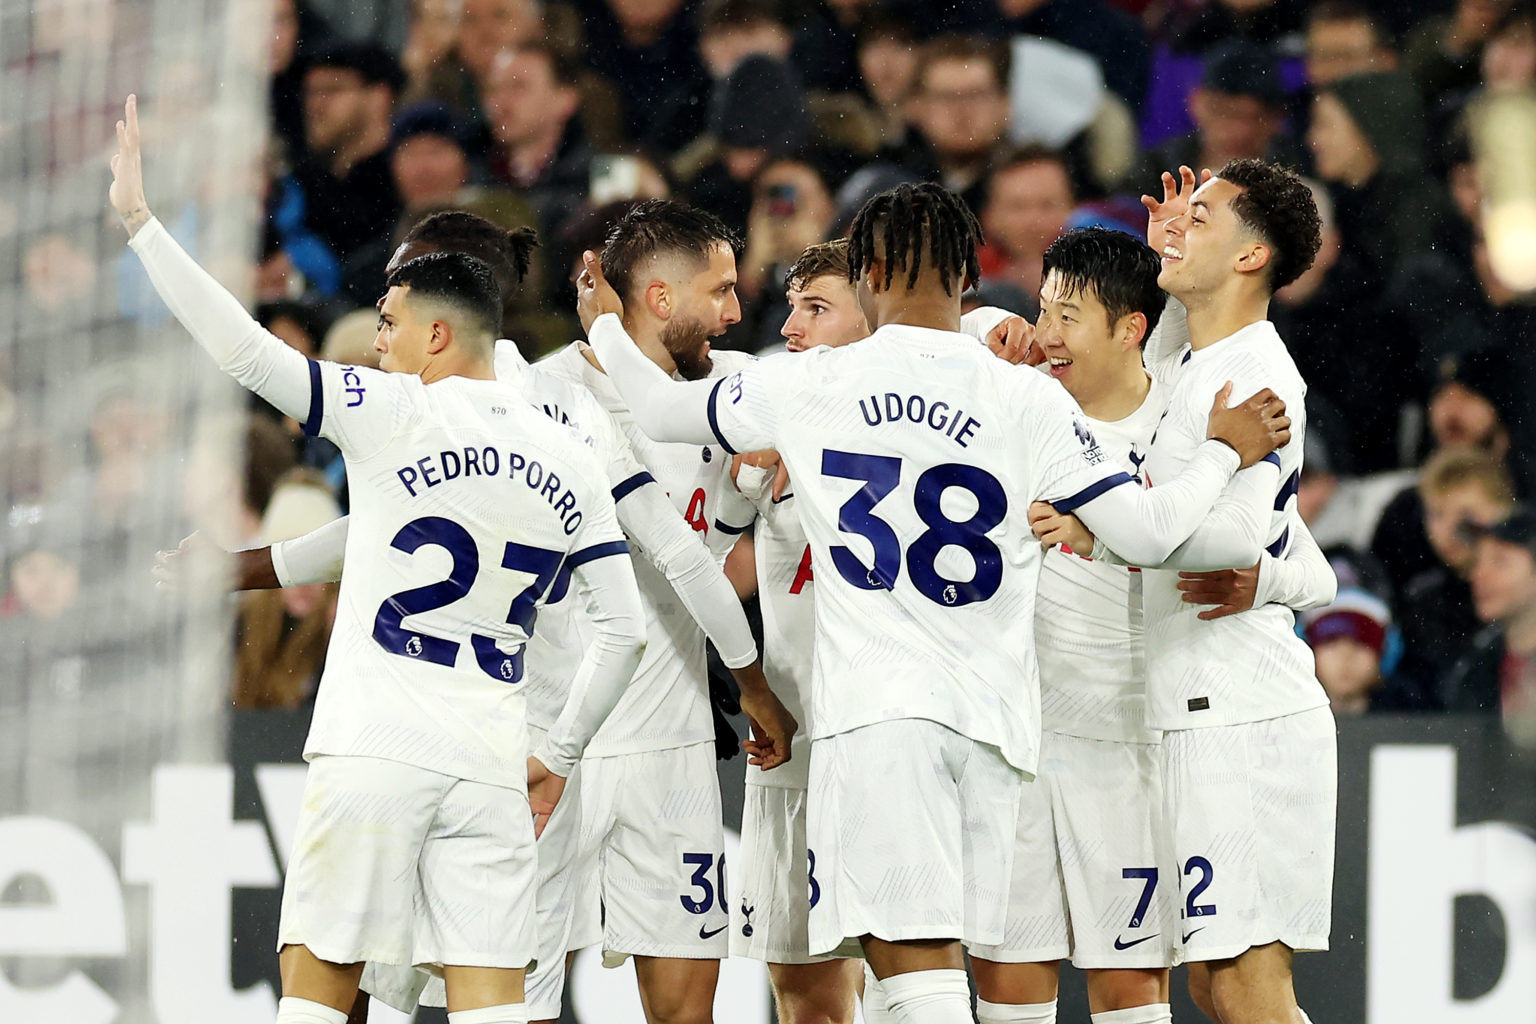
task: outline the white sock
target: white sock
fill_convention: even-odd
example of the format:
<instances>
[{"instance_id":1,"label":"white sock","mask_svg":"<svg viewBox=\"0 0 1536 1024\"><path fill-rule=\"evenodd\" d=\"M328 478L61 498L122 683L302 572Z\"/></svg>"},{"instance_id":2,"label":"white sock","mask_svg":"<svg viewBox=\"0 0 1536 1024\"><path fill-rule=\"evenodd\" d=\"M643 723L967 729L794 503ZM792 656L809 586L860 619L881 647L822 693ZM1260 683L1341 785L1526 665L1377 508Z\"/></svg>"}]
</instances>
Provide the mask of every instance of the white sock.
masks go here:
<instances>
[{"instance_id":1,"label":"white sock","mask_svg":"<svg viewBox=\"0 0 1536 1024\"><path fill-rule=\"evenodd\" d=\"M528 1024L529 1020L525 1002L513 1003L474 1009L449 1012L448 1017L449 1024Z\"/></svg>"},{"instance_id":2,"label":"white sock","mask_svg":"<svg viewBox=\"0 0 1536 1024\"><path fill-rule=\"evenodd\" d=\"M317 1002L297 997L285 996L279 1000L276 1024L346 1024L349 1015L346 1011L338 1010Z\"/></svg>"},{"instance_id":3,"label":"white sock","mask_svg":"<svg viewBox=\"0 0 1536 1024\"><path fill-rule=\"evenodd\" d=\"M861 1003L862 1014L865 1024L895 1024L895 1019L891 1014L887 1005L883 988L866 961L864 965L864 990Z\"/></svg>"},{"instance_id":4,"label":"white sock","mask_svg":"<svg viewBox=\"0 0 1536 1024\"><path fill-rule=\"evenodd\" d=\"M1161 1003L1091 1014L1092 1024L1171 1024L1171 1004Z\"/></svg>"},{"instance_id":5,"label":"white sock","mask_svg":"<svg viewBox=\"0 0 1536 1024\"><path fill-rule=\"evenodd\" d=\"M980 1024L1055 1024L1057 1017L1057 1001L1031 1004L1009 1004L993 1003L977 998L977 1018Z\"/></svg>"},{"instance_id":6,"label":"white sock","mask_svg":"<svg viewBox=\"0 0 1536 1024\"><path fill-rule=\"evenodd\" d=\"M879 982L890 1014L897 1024L971 1024L970 992L965 971L957 969L941 969L912 972L894 975Z\"/></svg>"}]
</instances>

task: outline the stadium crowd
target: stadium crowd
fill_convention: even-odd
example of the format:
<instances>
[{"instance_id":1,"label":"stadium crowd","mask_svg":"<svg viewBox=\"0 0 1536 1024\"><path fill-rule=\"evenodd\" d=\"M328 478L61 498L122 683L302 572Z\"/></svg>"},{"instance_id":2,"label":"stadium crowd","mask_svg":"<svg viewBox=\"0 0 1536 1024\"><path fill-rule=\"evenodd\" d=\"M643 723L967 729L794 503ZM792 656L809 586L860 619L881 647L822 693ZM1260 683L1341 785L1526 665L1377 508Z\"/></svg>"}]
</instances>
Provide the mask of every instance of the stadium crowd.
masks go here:
<instances>
[{"instance_id":1,"label":"stadium crowd","mask_svg":"<svg viewBox=\"0 0 1536 1024\"><path fill-rule=\"evenodd\" d=\"M1467 123L1491 94L1536 89L1536 6L1510 0L1167 0L413 0L363 25L355 12L277 0L270 42L270 139L254 290L260 321L306 355L369 362L382 269L410 227L439 209L466 208L511 230L532 225L541 241L520 291L508 297L503 331L533 359L579 336L572 282L581 254L630 203L669 195L713 211L743 235L738 287L743 316L719 345L758 353L782 343L784 269L806 246L841 234L864 199L903 180L937 180L964 196L986 231L978 303L1036 316L1043 251L1063 230L1101 224L1143 236L1142 193L1156 191L1160 171L1265 156L1305 172L1324 218L1323 249L1313 269L1280 293L1274 318L1310 388L1301 511L1340 575L1339 601L1301 619L1335 711L1501 712L1508 721L1536 719L1536 526L1526 505L1536 485L1536 304L1493 274L1480 224L1480 188ZM301 535L347 508L340 453L266 407L250 417L244 490L218 469L197 475L220 510L230 547ZM312 693L337 596L333 585L247 595L241 608L236 701L244 706L294 705ZM94 467L72 486L104 517L115 515L156 450L154 418L137 415L131 389L100 397L92 417ZM12 560L7 618L56 619L72 606L80 569L40 540ZM66 308L78 280L59 270L69 252L28 254L28 298L39 308Z\"/></svg>"}]
</instances>

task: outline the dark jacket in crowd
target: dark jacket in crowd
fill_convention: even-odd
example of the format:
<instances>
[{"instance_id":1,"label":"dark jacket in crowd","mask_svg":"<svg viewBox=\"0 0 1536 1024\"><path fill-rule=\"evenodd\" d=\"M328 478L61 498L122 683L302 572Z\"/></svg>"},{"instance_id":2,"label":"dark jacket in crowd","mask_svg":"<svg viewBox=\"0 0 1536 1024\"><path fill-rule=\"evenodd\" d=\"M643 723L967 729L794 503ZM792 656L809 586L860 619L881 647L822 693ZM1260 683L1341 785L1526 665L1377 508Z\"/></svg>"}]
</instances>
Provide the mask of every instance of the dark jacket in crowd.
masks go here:
<instances>
[{"instance_id":1,"label":"dark jacket in crowd","mask_svg":"<svg viewBox=\"0 0 1536 1024\"><path fill-rule=\"evenodd\" d=\"M365 244L375 241L398 220L403 208L395 187L387 152L382 150L353 166L345 177L337 178L326 164L311 156L300 160L293 169L292 177L304 195L307 226L342 260Z\"/></svg>"},{"instance_id":2,"label":"dark jacket in crowd","mask_svg":"<svg viewBox=\"0 0 1536 1024\"><path fill-rule=\"evenodd\" d=\"M586 43L584 51L587 63L611 80L623 102L628 137L669 152L681 147L701 133L704 126L704 98L708 93L710 81L698 55L698 38L693 16L693 5L684 5L677 16L662 29L657 39L644 46L633 46L624 36L623 29L605 0L578 0L574 5L580 14Z\"/></svg>"},{"instance_id":3,"label":"dark jacket in crowd","mask_svg":"<svg viewBox=\"0 0 1536 1024\"><path fill-rule=\"evenodd\" d=\"M1440 703L1444 710L1451 712L1484 712L1498 714L1501 710L1501 678L1507 653L1503 627L1495 622L1485 627L1473 637L1468 647L1449 669L1441 681L1439 692Z\"/></svg>"},{"instance_id":4,"label":"dark jacket in crowd","mask_svg":"<svg viewBox=\"0 0 1536 1024\"><path fill-rule=\"evenodd\" d=\"M1402 595L1412 579L1441 565L1428 540L1424 527L1425 510L1417 488L1409 485L1392 499L1384 509L1371 541L1370 554L1385 568L1394 594Z\"/></svg>"},{"instance_id":5,"label":"dark jacket in crowd","mask_svg":"<svg viewBox=\"0 0 1536 1024\"><path fill-rule=\"evenodd\" d=\"M1445 705L1441 684L1453 665L1467 653L1482 624L1476 618L1469 584L1445 566L1438 566L1418 575L1407 584L1398 600L1394 615L1404 641L1405 654L1395 673L1403 679L1402 692L1417 710L1456 710Z\"/></svg>"},{"instance_id":6,"label":"dark jacket in crowd","mask_svg":"<svg viewBox=\"0 0 1536 1024\"><path fill-rule=\"evenodd\" d=\"M505 154L499 150L493 153L489 163L491 174L498 181L509 184L526 196L538 219L540 238L553 238L564 223L584 204L591 186L591 165L594 153L586 138L584 126L578 113L569 120L552 157L531 183L514 180Z\"/></svg>"}]
</instances>

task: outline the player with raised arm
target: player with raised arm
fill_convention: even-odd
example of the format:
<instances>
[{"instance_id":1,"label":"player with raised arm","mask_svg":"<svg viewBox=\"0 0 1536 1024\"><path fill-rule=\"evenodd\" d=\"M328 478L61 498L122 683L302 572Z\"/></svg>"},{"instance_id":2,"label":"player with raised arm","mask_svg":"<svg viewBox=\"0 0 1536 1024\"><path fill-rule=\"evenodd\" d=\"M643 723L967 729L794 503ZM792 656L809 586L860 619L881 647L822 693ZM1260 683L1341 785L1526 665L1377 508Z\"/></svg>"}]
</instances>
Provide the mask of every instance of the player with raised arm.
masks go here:
<instances>
[{"instance_id":1,"label":"player with raised arm","mask_svg":"<svg viewBox=\"0 0 1536 1024\"><path fill-rule=\"evenodd\" d=\"M628 443L613 419L584 388L526 363L512 340L496 342L495 369L499 380L510 382L547 415L582 432L607 469L621 525L632 544L667 579L735 675L746 711L761 727L779 730L777 703L769 699L748 623L732 588L697 533L684 522L661 489L635 461ZM538 843L537 925L539 965L527 974L526 1001L533 1021L552 1021L560 1015L567 956L580 899L578 862L581 810L580 769L578 765ZM590 631L573 602L550 600L527 647L525 682L531 743L535 747L561 708ZM448 211L431 215L410 229L386 268L387 273L416 257L439 251L463 252L486 261L504 289L520 284L535 238L530 230L508 232L471 213ZM340 579L346 535L345 518L310 535L270 547L238 553L237 589L285 586ZM366 992L403 1011L443 1003L442 982L429 982L426 973L371 964L362 974L363 991L351 1020L366 1021Z\"/></svg>"},{"instance_id":2,"label":"player with raised arm","mask_svg":"<svg viewBox=\"0 0 1536 1024\"><path fill-rule=\"evenodd\" d=\"M279 1024L341 1024L352 1006L363 961L432 965L444 973L453 1024L525 1024L524 969L533 959L534 836L558 802L564 779L621 693L643 647L638 596L623 541L600 469L575 434L538 413L492 376L492 343L500 322L500 297L488 266L470 257L443 253L411 261L391 274L375 344L389 373L310 360L264 330L180 248L148 210L143 191L136 99L128 98L109 195L153 284L181 323L226 371L284 413L337 444L346 460L354 514L347 542L360 568L345 579L305 755L311 763L285 887L279 942L283 979ZM534 756L528 758L522 693L523 650L548 589L566 574L591 603L597 633L564 709ZM500 898L485 899L487 882Z\"/></svg>"},{"instance_id":3,"label":"player with raised arm","mask_svg":"<svg viewBox=\"0 0 1536 1024\"><path fill-rule=\"evenodd\" d=\"M877 330L860 344L759 360L722 382L677 382L660 372L624 333L621 303L590 252L578 294L595 348L648 435L667 442L714 438L729 450L778 449L789 469L818 582L808 822L809 846L816 853L820 899L810 915L810 951L863 948L892 1017L903 1024L971 1021L961 942L1000 942L1021 783L1034 770L1040 724L1031 626L1041 547L1030 539L1024 512L1030 502L1051 495L1131 546L1164 558L1188 537L1241 464L1256 462L1285 439L1285 420L1263 395L1228 410L1222 388L1211 414L1213 441L1164 496L1129 486L1131 475L1099 449L1069 394L1044 375L1014 368L959 333L961 290L976 277L976 219L953 194L935 184L904 185L875 197L860 211L851 230L850 273Z\"/></svg>"},{"instance_id":4,"label":"player with raised arm","mask_svg":"<svg viewBox=\"0 0 1536 1024\"><path fill-rule=\"evenodd\" d=\"M595 798L584 802L584 847L591 856L582 890L591 897L591 909L583 913L592 941L602 940L605 964L614 967L633 955L643 1008L652 1024L706 1024L711 1020L720 959L728 954L729 902L725 891L724 836L703 637L680 606L669 583L647 565L636 563L636 574L647 615L648 649L626 698L587 751L582 773ZM717 217L677 202L653 199L630 210L611 229L604 248L627 299L628 326L644 346L654 372L692 379L720 378L746 360L740 353L711 354L708 340L741 318L735 290L737 238ZM741 517L722 513L722 503L742 501L729 480L730 458L718 443L658 444L636 428L626 403L586 345L577 342L539 362L536 367L587 389L622 425L637 457L690 526L723 558L740 536L723 525ZM600 933L596 904L599 893L603 907Z\"/></svg>"},{"instance_id":5,"label":"player with raised arm","mask_svg":"<svg viewBox=\"0 0 1536 1024\"><path fill-rule=\"evenodd\" d=\"M1089 1005L1095 1024L1156 1024L1169 1021L1168 972L1179 952L1178 886L1169 873L1170 852L1163 821L1159 734L1145 723L1145 665L1141 573L1058 548L1045 555L1035 625L1040 674L1043 735L1036 783L1024 788L1005 942L995 948L970 947L981 1024L1053 1024L1060 960L1068 957L1087 973ZM1166 298L1158 286L1159 260L1151 248L1120 232L1092 228L1066 233L1046 250L1036 340L1048 371L1077 399L1096 438L1115 456L1139 468L1167 406L1168 388L1144 369L1141 344L1158 323ZM1231 570L1199 579L1199 597L1225 608L1276 600L1301 608L1327 604L1337 589L1329 564L1303 526L1284 560L1265 553L1253 571L1260 588Z\"/></svg>"},{"instance_id":6,"label":"player with raised arm","mask_svg":"<svg viewBox=\"0 0 1536 1024\"><path fill-rule=\"evenodd\" d=\"M1271 602L1228 617L1206 618L1181 599L1178 576L1170 570L1144 573L1148 665L1147 724L1162 731L1167 813L1181 885L1182 938L1192 994L1206 1012L1226 1024L1295 1024L1308 1020L1296 1002L1292 979L1293 952L1328 948L1337 780L1335 726L1308 647L1295 633L1291 609ZM1146 353L1148 370L1170 387L1169 407L1142 465L1154 490L1184 466L1197 442L1197 397L1217 379L1274 389L1296 413L1296 440L1303 438L1305 385L1267 315L1271 295L1308 269L1320 245L1320 225L1313 195L1297 175L1261 160L1238 160L1199 181L1188 167L1164 176L1164 199L1142 198L1149 210L1149 241L1162 257L1159 285L1174 298ZM1272 556L1288 552L1300 533L1296 496L1303 446L1295 442L1278 451L1273 464L1240 474L1231 490L1262 525L1262 543ZM1094 543L1071 515L1040 517L1036 531L1046 542ZM1095 555L1126 555L1102 535ZM1189 543L1224 527L1204 524ZM1164 565L1123 556L1121 561L1148 566Z\"/></svg>"}]
</instances>

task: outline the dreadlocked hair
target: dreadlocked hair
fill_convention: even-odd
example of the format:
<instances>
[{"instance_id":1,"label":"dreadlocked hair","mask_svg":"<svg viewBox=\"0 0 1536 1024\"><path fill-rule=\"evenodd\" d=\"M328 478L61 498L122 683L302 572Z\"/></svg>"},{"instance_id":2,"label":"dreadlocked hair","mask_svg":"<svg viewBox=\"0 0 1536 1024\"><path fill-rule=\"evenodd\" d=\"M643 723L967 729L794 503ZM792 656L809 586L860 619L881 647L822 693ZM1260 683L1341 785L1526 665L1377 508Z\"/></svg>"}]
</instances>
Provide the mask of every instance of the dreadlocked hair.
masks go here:
<instances>
[{"instance_id":1,"label":"dreadlocked hair","mask_svg":"<svg viewBox=\"0 0 1536 1024\"><path fill-rule=\"evenodd\" d=\"M849 279L856 282L877 257L884 260L884 287L889 287L898 268L907 270L906 288L915 287L922 269L925 250L940 276L946 295L953 295L952 282L980 281L978 249L984 240L978 218L956 194L935 183L905 183L871 198L858 212L849 229Z\"/></svg>"},{"instance_id":2,"label":"dreadlocked hair","mask_svg":"<svg viewBox=\"0 0 1536 1024\"><path fill-rule=\"evenodd\" d=\"M531 265L534 250L540 245L537 233L531 226L507 230L482 217L460 210L443 210L429 215L411 227L402 240L405 244L415 242L432 246L442 251L465 252L490 265L496 275L500 290L509 296L524 280Z\"/></svg>"}]
</instances>

